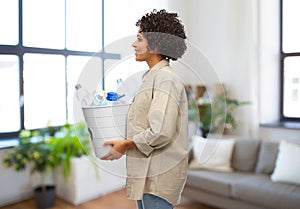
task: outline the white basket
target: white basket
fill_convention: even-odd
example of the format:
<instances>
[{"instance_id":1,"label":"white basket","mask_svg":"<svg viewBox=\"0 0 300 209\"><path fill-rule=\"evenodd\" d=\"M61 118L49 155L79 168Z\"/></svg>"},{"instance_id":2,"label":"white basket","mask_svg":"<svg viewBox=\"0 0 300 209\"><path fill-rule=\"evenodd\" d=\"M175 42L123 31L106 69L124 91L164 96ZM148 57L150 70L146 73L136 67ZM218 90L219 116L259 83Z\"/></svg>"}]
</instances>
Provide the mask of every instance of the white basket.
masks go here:
<instances>
[{"instance_id":1,"label":"white basket","mask_svg":"<svg viewBox=\"0 0 300 209\"><path fill-rule=\"evenodd\" d=\"M130 104L120 104L118 105L109 106L89 107L82 107L83 112L88 128L91 137L94 150L97 157L101 157L107 153L111 148L111 146L103 146L104 142L109 140L126 139L126 127L127 115Z\"/></svg>"}]
</instances>

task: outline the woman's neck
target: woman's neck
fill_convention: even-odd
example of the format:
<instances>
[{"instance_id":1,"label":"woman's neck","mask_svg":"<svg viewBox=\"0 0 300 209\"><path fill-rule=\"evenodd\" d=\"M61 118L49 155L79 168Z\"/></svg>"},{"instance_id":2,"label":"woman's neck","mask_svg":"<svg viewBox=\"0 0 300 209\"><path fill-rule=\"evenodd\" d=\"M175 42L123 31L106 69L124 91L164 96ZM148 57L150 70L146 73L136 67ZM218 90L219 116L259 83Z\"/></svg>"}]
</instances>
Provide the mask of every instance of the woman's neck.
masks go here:
<instances>
[{"instance_id":1,"label":"woman's neck","mask_svg":"<svg viewBox=\"0 0 300 209\"><path fill-rule=\"evenodd\" d=\"M153 53L151 57L151 58L146 61L149 67L150 68L151 68L163 59L163 57L159 54Z\"/></svg>"}]
</instances>

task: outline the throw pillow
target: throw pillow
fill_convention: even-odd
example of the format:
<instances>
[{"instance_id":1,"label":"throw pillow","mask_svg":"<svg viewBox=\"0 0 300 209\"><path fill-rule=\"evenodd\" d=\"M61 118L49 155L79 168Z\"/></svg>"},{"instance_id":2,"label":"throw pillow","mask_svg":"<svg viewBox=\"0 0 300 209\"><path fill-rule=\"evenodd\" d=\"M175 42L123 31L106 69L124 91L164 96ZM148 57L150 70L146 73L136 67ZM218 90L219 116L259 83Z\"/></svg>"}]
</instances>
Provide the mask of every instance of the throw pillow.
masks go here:
<instances>
[{"instance_id":1,"label":"throw pillow","mask_svg":"<svg viewBox=\"0 0 300 209\"><path fill-rule=\"evenodd\" d=\"M258 158L258 160L256 164L255 172L258 173L262 173L270 175L273 171L274 169L277 156L278 152L278 144L277 142L267 141L262 141L260 147Z\"/></svg>"},{"instance_id":2,"label":"throw pillow","mask_svg":"<svg viewBox=\"0 0 300 209\"><path fill-rule=\"evenodd\" d=\"M243 138L239 139L235 139L235 145L233 153L232 165L233 169L237 171L250 172L254 171L255 166L257 158L259 147L261 140L253 138L249 139Z\"/></svg>"},{"instance_id":3,"label":"throw pillow","mask_svg":"<svg viewBox=\"0 0 300 209\"><path fill-rule=\"evenodd\" d=\"M300 158L300 145L290 142L285 141L281 141L279 145L279 149L277 158L274 171L271 176L271 180L273 181L280 182L284 182L298 184L300 185L300 164L298 161Z\"/></svg>"},{"instance_id":4,"label":"throw pillow","mask_svg":"<svg viewBox=\"0 0 300 209\"><path fill-rule=\"evenodd\" d=\"M213 170L218 171L229 172L233 171L231 163L232 154L235 142L233 139L216 139L208 138L208 139L195 135L193 138L193 158L190 164L190 169L202 169Z\"/></svg>"}]
</instances>

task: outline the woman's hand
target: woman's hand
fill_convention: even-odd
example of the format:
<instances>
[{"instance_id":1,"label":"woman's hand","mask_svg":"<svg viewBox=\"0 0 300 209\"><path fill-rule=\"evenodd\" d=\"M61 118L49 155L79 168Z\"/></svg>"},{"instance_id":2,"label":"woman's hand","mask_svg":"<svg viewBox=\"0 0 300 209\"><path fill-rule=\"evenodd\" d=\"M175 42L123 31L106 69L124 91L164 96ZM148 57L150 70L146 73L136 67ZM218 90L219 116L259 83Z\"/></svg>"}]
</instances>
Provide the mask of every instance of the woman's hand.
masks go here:
<instances>
[{"instance_id":1,"label":"woman's hand","mask_svg":"<svg viewBox=\"0 0 300 209\"><path fill-rule=\"evenodd\" d=\"M126 152L128 148L136 147L133 141L128 139L126 140L117 140L107 141L104 143L104 147L106 145L111 145L112 147L112 149L106 154L102 157L99 159L106 160L115 160L121 158Z\"/></svg>"}]
</instances>

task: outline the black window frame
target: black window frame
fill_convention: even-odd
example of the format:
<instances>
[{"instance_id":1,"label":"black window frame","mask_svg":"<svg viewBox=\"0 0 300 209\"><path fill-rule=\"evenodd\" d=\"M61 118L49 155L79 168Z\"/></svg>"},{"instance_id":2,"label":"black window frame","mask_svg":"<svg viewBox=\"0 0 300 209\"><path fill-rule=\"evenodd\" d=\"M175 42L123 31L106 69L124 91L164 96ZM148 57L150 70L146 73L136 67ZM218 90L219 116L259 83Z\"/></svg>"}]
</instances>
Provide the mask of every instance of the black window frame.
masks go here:
<instances>
[{"instance_id":1,"label":"black window frame","mask_svg":"<svg viewBox=\"0 0 300 209\"><path fill-rule=\"evenodd\" d=\"M300 56L300 52L297 52L287 53L283 51L283 1L285 0L280 0L280 98L280 122L300 122L300 117L288 117L284 116L283 112L284 112L284 69L284 62L285 58L289 57Z\"/></svg>"}]
</instances>

